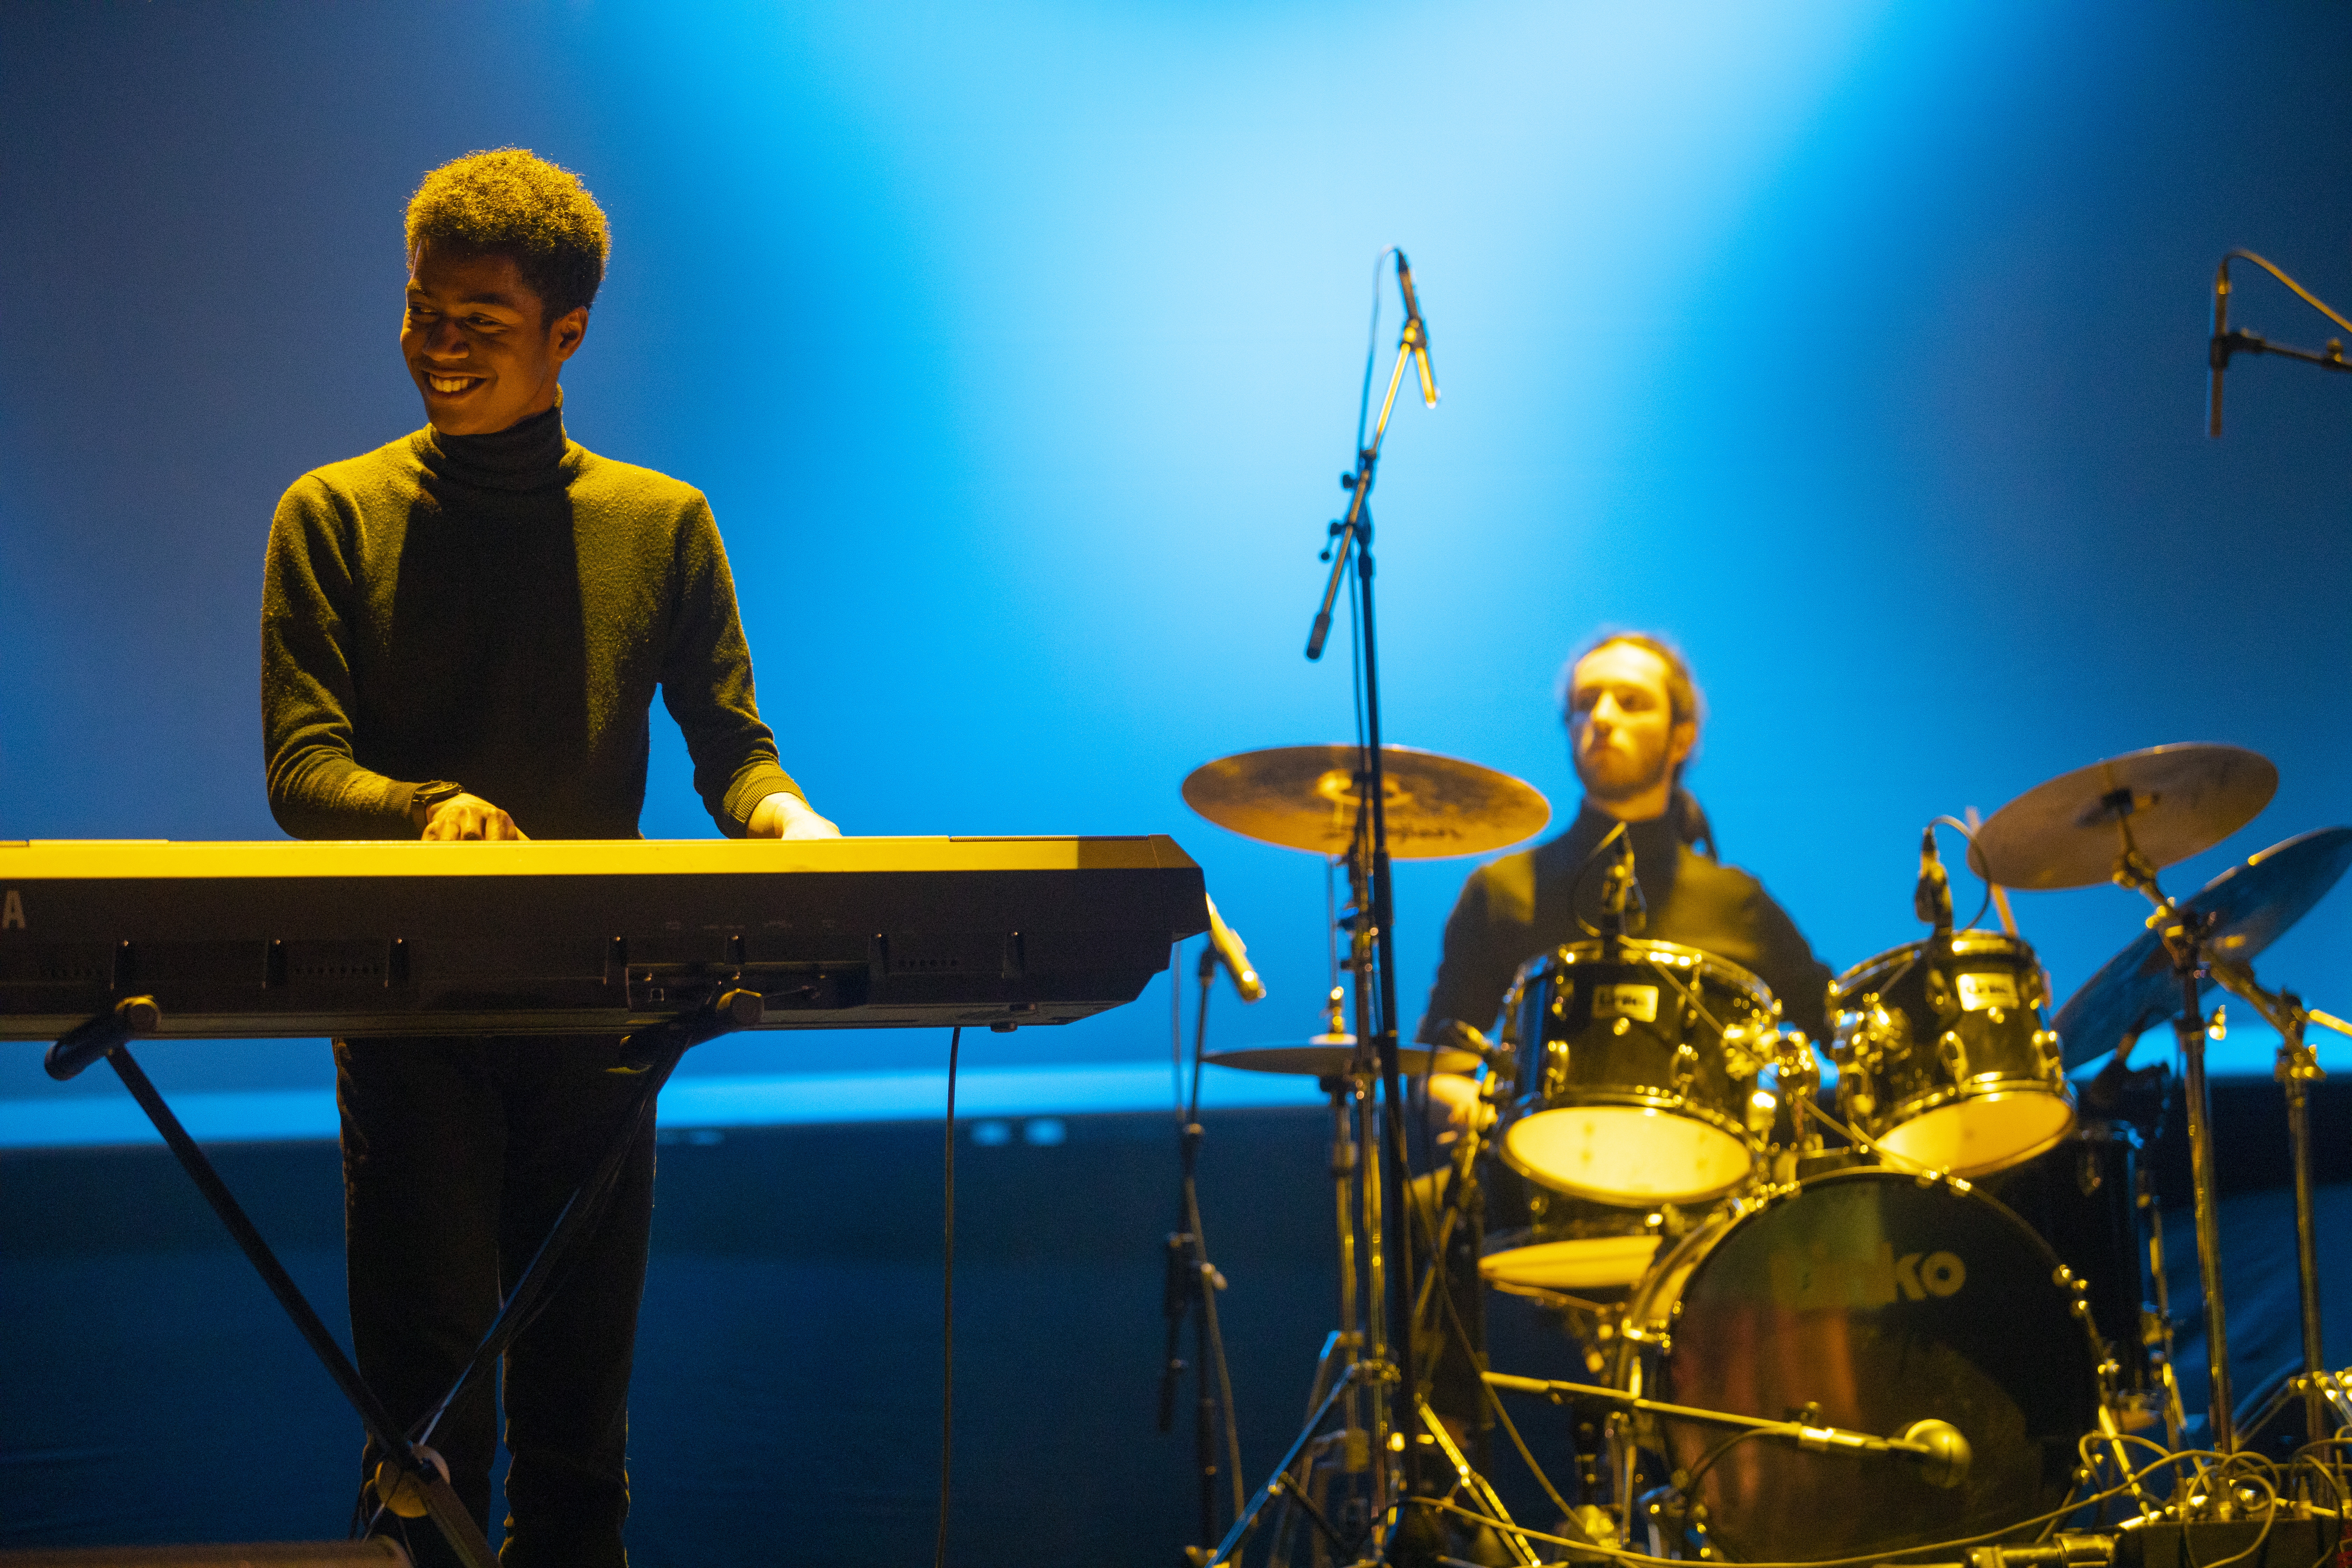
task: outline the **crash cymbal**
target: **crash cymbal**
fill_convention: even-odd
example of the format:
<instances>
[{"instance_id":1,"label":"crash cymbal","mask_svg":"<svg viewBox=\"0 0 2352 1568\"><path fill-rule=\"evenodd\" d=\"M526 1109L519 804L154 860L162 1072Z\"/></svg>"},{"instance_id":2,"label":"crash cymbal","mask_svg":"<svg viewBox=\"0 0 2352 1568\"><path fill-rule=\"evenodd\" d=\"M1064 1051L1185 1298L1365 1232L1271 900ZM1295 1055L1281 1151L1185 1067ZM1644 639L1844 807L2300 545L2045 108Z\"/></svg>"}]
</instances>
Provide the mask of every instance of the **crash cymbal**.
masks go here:
<instances>
[{"instance_id":1,"label":"crash cymbal","mask_svg":"<svg viewBox=\"0 0 2352 1568\"><path fill-rule=\"evenodd\" d=\"M2249 963L2312 909L2352 865L2352 826L2312 831L2272 847L2221 873L2181 906L2191 919L2219 916L2206 950L2215 958ZM2065 1065L2070 1069L2115 1049L2125 1037L2179 1010L2180 994L2171 964L2158 935L2151 931L2137 939L2105 964L2067 1001L2053 1023L2062 1040ZM2207 978L2200 988L2210 992L2214 982Z\"/></svg>"},{"instance_id":2,"label":"crash cymbal","mask_svg":"<svg viewBox=\"0 0 2352 1568\"><path fill-rule=\"evenodd\" d=\"M2229 745L2183 743L2159 746L2096 763L2042 784L2007 804L1979 828L1969 858L1971 869L2007 888L2029 890L2051 890L2096 885L2110 880L2123 845L2117 823L2127 816L2133 843L2146 860L2159 868L2211 847L2251 820L2268 804L2277 786L2277 769L2258 752Z\"/></svg>"},{"instance_id":3,"label":"crash cymbal","mask_svg":"<svg viewBox=\"0 0 2352 1568\"><path fill-rule=\"evenodd\" d=\"M1325 1078L1347 1074L1357 1052L1355 1036L1315 1036L1303 1044L1253 1047L1205 1053L1202 1059L1212 1065L1261 1072ZM1413 1077L1432 1071L1469 1074L1478 1069L1479 1058L1471 1053L1449 1049L1401 1046L1398 1052L1400 1073Z\"/></svg>"},{"instance_id":4,"label":"crash cymbal","mask_svg":"<svg viewBox=\"0 0 2352 1568\"><path fill-rule=\"evenodd\" d=\"M1306 745L1249 752L1206 763L1188 776L1181 788L1186 803L1214 824L1263 842L1329 856L1347 854L1354 840L1362 795L1356 776L1362 752L1353 745ZM1467 762L1410 747L1382 747L1386 827L1391 856L1399 859L1439 858L1481 853L1517 844L1541 831L1551 816L1549 803L1533 786L1509 775Z\"/></svg>"}]
</instances>

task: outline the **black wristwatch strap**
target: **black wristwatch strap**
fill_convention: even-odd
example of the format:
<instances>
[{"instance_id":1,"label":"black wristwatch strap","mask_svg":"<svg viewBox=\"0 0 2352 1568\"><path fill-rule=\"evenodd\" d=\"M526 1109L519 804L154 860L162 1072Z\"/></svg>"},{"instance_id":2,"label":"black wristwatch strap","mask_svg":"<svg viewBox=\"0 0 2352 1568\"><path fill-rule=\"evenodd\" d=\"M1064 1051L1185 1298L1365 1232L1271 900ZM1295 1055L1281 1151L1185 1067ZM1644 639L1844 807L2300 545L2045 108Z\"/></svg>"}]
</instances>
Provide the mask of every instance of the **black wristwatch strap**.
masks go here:
<instances>
[{"instance_id":1,"label":"black wristwatch strap","mask_svg":"<svg viewBox=\"0 0 2352 1568\"><path fill-rule=\"evenodd\" d=\"M412 810L426 809L465 793L465 786L457 783L446 781L434 781L416 785L412 795Z\"/></svg>"}]
</instances>

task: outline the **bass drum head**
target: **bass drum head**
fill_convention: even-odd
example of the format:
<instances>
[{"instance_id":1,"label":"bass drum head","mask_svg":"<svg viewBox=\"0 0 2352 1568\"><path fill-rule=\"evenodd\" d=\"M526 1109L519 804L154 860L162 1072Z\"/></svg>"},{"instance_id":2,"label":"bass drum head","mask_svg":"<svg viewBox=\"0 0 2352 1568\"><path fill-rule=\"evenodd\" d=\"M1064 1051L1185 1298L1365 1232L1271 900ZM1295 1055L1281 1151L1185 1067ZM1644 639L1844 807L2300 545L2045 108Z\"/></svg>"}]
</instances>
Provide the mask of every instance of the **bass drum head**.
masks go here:
<instances>
[{"instance_id":1,"label":"bass drum head","mask_svg":"<svg viewBox=\"0 0 2352 1568\"><path fill-rule=\"evenodd\" d=\"M1815 1453L1768 1436L1734 1442L1696 1482L1715 1551L1734 1560L1790 1562L1886 1553L2009 1529L2063 1504L2082 1436L2095 1428L2100 1394L2092 1334L2047 1246L2001 1205L1979 1194L1881 1170L1833 1173L1684 1242L1633 1307L1635 1320L1670 1330L1656 1395L1667 1401L1777 1420L1815 1404L1814 1422L1887 1436L1925 1417L1948 1421L1966 1436L1974 1456L1965 1481L1951 1489L1930 1486L1915 1462L1898 1454ZM1723 1428L1661 1419L1659 1432L1675 1470L1689 1470L1727 1439Z\"/></svg>"}]
</instances>

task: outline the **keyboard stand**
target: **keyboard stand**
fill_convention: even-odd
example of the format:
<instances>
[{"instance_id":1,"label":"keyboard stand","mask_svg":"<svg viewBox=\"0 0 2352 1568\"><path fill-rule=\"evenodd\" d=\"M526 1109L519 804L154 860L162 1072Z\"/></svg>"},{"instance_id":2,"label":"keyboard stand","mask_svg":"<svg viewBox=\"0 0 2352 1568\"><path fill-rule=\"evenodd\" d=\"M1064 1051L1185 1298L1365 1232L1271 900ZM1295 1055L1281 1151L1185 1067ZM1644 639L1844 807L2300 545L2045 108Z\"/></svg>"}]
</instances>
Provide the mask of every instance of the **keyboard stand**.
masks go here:
<instances>
[{"instance_id":1,"label":"keyboard stand","mask_svg":"<svg viewBox=\"0 0 2352 1568\"><path fill-rule=\"evenodd\" d=\"M162 1010L151 996L130 996L57 1039L44 1058L47 1073L59 1081L72 1079L98 1059L105 1058L154 1126L359 1416L369 1436L389 1457L378 1478L377 1491L428 1517L467 1568L498 1568L497 1553L451 1487L440 1457L425 1443L441 1416L502 1354L544 1298L558 1262L602 1213L629 1149L652 1116L658 1092L688 1049L712 1037L761 1022L764 1007L759 993L736 988L720 993L699 1008L632 1036L625 1043L625 1069L643 1077L638 1097L593 1173L574 1192L457 1381L410 1437L400 1431L204 1153L131 1056L128 1042L162 1027Z\"/></svg>"}]
</instances>

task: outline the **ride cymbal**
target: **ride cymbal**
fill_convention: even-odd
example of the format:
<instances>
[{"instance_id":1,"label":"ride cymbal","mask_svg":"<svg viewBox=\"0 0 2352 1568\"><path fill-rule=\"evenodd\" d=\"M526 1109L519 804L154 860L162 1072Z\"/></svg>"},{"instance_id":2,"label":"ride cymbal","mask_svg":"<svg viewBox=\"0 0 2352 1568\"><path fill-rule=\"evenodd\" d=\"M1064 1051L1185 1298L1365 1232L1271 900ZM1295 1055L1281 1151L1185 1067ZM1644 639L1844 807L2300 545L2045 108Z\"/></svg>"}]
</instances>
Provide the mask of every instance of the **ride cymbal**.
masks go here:
<instances>
[{"instance_id":1,"label":"ride cymbal","mask_svg":"<svg viewBox=\"0 0 2352 1568\"><path fill-rule=\"evenodd\" d=\"M1189 806L1215 824L1262 842L1328 856L1347 855L1354 842L1364 797L1358 775L1363 753L1354 745L1305 745L1248 752L1205 763L1185 778L1181 793ZM1550 819L1550 805L1539 791L1518 779L1478 764L1413 748L1386 746L1381 749L1388 847L1393 859L1441 858L1482 853L1517 844L1540 832Z\"/></svg>"},{"instance_id":2,"label":"ride cymbal","mask_svg":"<svg viewBox=\"0 0 2352 1568\"><path fill-rule=\"evenodd\" d=\"M1260 1072L1322 1078L1339 1077L1348 1073L1357 1053L1354 1036L1320 1036L1298 1045L1274 1045L1207 1052L1202 1058L1207 1064ZM1402 1045L1398 1051L1400 1074L1415 1077L1431 1071L1467 1074L1476 1071L1481 1059L1471 1052Z\"/></svg>"},{"instance_id":3,"label":"ride cymbal","mask_svg":"<svg viewBox=\"0 0 2352 1568\"><path fill-rule=\"evenodd\" d=\"M2209 848L2251 821L2276 793L2276 766L2253 751L2229 745L2178 742L2105 760L2040 784L2002 806L1979 829L1969 858L1971 869L2001 886L2024 890L2053 890L2096 885L2111 879L2124 844L2118 823L2127 822L2133 845L2150 865L2161 868Z\"/></svg>"},{"instance_id":4,"label":"ride cymbal","mask_svg":"<svg viewBox=\"0 0 2352 1568\"><path fill-rule=\"evenodd\" d=\"M2352 865L2352 826L2312 831L2271 847L2221 873L2181 906L2191 921L2218 916L2204 946L2211 957L2247 963L2310 911ZM2116 1048L2125 1036L2136 1036L2153 1021L2179 1010L2179 983L2158 933L2147 931L2110 960L2063 1005L2053 1025L2062 1039L2064 1066L2071 1069ZM2200 981L2200 993L2211 990L2213 980Z\"/></svg>"}]
</instances>

